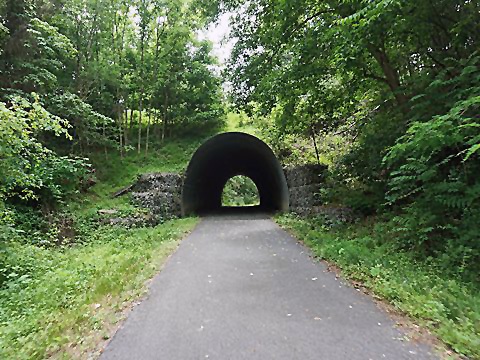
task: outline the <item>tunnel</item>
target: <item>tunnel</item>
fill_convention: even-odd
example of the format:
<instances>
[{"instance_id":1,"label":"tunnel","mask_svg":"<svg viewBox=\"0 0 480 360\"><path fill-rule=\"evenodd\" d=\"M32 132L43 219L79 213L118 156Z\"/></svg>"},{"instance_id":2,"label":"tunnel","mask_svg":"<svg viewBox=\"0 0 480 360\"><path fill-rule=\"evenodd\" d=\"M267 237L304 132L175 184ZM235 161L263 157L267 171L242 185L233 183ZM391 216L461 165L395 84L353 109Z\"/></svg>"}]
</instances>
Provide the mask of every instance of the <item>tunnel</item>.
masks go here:
<instances>
[{"instance_id":1,"label":"tunnel","mask_svg":"<svg viewBox=\"0 0 480 360\"><path fill-rule=\"evenodd\" d=\"M187 169L182 192L182 215L201 215L222 210L222 192L227 181L234 176L241 175L249 177L257 187L260 199L259 210L267 212L288 211L289 203L289 194L286 179L282 168L278 160L269 146L259 139L251 135L237 132L230 132L217 135L208 140L198 148L191 159Z\"/></svg>"}]
</instances>

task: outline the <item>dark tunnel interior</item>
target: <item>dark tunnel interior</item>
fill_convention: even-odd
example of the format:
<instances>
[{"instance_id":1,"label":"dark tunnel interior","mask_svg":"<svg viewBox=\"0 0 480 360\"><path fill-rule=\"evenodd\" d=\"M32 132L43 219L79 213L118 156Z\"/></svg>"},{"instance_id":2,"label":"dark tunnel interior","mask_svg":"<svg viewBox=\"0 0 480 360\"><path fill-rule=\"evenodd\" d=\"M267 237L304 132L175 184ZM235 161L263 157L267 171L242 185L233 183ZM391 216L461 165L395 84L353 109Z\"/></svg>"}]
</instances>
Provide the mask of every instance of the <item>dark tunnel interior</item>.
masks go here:
<instances>
[{"instance_id":1,"label":"dark tunnel interior","mask_svg":"<svg viewBox=\"0 0 480 360\"><path fill-rule=\"evenodd\" d=\"M233 133L224 133L213 137L200 146L193 156L188 166L184 183L182 197L182 211L183 215L197 214L202 215L222 210L222 192L227 181L233 176L242 175L251 178L257 187L260 199L259 209L266 212L287 211L289 204L288 188L282 167L270 147L257 138L249 134L232 132Z\"/></svg>"}]
</instances>

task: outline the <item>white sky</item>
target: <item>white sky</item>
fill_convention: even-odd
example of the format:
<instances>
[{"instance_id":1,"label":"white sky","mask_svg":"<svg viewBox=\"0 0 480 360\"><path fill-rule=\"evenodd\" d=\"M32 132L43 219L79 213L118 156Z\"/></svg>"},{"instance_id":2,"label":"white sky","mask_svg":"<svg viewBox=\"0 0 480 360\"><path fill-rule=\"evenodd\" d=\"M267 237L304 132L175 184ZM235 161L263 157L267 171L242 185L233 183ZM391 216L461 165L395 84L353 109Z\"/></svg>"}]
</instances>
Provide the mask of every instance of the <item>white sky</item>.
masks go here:
<instances>
[{"instance_id":1,"label":"white sky","mask_svg":"<svg viewBox=\"0 0 480 360\"><path fill-rule=\"evenodd\" d=\"M216 23L211 24L207 30L200 31L198 34L199 40L207 39L213 42L213 52L218 58L222 68L228 59L233 48L234 44L233 40L226 41L226 37L229 35L230 29L229 23L229 19L232 13L227 13L221 15Z\"/></svg>"}]
</instances>

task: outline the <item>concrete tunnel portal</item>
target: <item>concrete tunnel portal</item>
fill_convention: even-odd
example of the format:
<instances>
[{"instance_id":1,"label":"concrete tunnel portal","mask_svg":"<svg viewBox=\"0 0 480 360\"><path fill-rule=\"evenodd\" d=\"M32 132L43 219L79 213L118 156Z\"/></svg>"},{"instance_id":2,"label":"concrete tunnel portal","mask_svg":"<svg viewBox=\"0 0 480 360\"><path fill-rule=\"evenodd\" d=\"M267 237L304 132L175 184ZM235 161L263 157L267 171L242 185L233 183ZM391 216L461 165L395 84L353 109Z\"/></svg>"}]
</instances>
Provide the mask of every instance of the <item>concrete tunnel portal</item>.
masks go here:
<instances>
[{"instance_id":1,"label":"concrete tunnel portal","mask_svg":"<svg viewBox=\"0 0 480 360\"><path fill-rule=\"evenodd\" d=\"M222 207L222 192L227 181L234 176L241 175L248 177L256 184L260 199L259 209L267 212L288 211L289 205L289 192L285 176L281 165L270 147L258 138L248 134L236 132L229 132L214 136L199 147L192 157L188 166L182 192L182 215L203 214L220 211Z\"/></svg>"}]
</instances>

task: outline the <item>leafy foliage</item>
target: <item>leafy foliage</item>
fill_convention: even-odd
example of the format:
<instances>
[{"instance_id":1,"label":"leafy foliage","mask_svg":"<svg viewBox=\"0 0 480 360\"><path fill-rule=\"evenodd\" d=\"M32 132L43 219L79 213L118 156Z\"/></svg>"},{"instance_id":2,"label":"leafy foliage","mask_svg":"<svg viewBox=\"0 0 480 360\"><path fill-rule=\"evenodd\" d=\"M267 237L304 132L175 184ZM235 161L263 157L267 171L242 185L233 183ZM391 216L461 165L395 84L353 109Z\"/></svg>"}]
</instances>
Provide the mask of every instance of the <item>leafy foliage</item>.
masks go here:
<instances>
[{"instance_id":1,"label":"leafy foliage","mask_svg":"<svg viewBox=\"0 0 480 360\"><path fill-rule=\"evenodd\" d=\"M103 244L106 258L110 250L126 261L125 269L138 260L128 252L150 253L134 246L119 255L107 244L118 235L129 244L130 234L103 229L95 232L91 221L99 206L116 207L125 213L136 211L124 200L107 197L114 188L127 185L139 171L182 170L203 135L221 126L224 109L221 80L230 81L231 110L242 111L237 128L257 135L267 141L286 165L313 161L328 165L329 172L321 197L329 204L348 206L366 215L385 213L385 219L373 230L364 224L335 230L331 223L286 219L307 234L312 247L322 256L335 261L405 311L424 320L458 352L478 357L478 309L471 301L479 293L472 280L478 281L480 196L480 120L479 116L480 92L480 5L479 1L349 0L316 1L246 0L155 0L89 1L85 0L45 1L0 1L0 270L2 314L11 314L16 323L10 327L0 318L0 331L13 341L10 354L39 332L38 324L51 309L83 306L74 287L83 292L95 279L109 291L104 279L93 274L89 260L79 265L73 257L58 265L69 256L54 247L60 246L58 222L74 213L76 237ZM234 11L231 36L238 41L221 79L210 42L197 40L197 31L224 11ZM79 197L65 213L52 214L51 209L72 199L94 176L85 155L91 156L101 181L88 197ZM235 179L224 193L241 205L253 200L254 184ZM50 350L47 333L37 348L28 348L25 357L40 357ZM44 301L40 285L45 284L60 300ZM71 253L89 258L87 252L100 248L87 246ZM82 321L73 315L73 323ZM21 325L23 319L34 319Z\"/></svg>"},{"instance_id":2,"label":"leafy foliage","mask_svg":"<svg viewBox=\"0 0 480 360\"><path fill-rule=\"evenodd\" d=\"M286 2L274 0L236 1L224 0L203 8L208 13L230 10L237 14L232 23L232 38L238 39L225 75L233 84L231 94L233 103L258 117L270 119L263 132L280 158L295 158L295 147L307 140L319 153L316 157L300 156L302 160L329 163L332 196L339 202L350 206L368 215L388 209L397 222L398 240L402 245L430 255L454 254L452 264L474 264L479 262L478 228L473 219L478 216L479 184L476 174L479 170L479 72L478 48L480 29L479 3L454 0L430 2L383 0L367 1L355 0ZM325 134L328 139L339 135L345 145L341 149L331 148L326 151L321 147Z\"/></svg>"},{"instance_id":3,"label":"leafy foliage","mask_svg":"<svg viewBox=\"0 0 480 360\"><path fill-rule=\"evenodd\" d=\"M260 204L260 200L259 195L257 188L255 184L250 178L243 176L236 176L229 179L225 185L222 195L222 206L255 206Z\"/></svg>"},{"instance_id":4,"label":"leafy foliage","mask_svg":"<svg viewBox=\"0 0 480 360\"><path fill-rule=\"evenodd\" d=\"M385 164L393 169L389 183L388 200L392 203L406 203L405 210L409 215L405 218L398 218L400 229L410 241L425 242L437 247L447 245L449 250L458 255L462 254L461 261L471 261L468 259L480 259L480 246L476 232L471 227L480 213L480 183L476 175L480 172L480 159L477 152L480 135L479 113L480 104L480 71L478 66L479 56L473 56L456 67L460 74L452 80L445 70L427 87L425 93L413 99L415 115L415 120L410 123L406 132L389 151L385 158ZM427 120L421 118L428 115L433 102L443 103L444 114L434 116Z\"/></svg>"},{"instance_id":5,"label":"leafy foliage","mask_svg":"<svg viewBox=\"0 0 480 360\"><path fill-rule=\"evenodd\" d=\"M27 98L31 92L37 92L47 111L70 121L73 152L83 153L103 147L112 148L117 143L121 151L131 149L128 145L136 140L139 153L143 143L148 143L151 136L169 137L173 131L195 131L199 128L218 125L223 114L220 80L213 70L217 60L211 55L211 44L197 40L195 32L205 23L184 0L154 1L100 1L68 0L61 6L50 1L42 2L23 0L0 7L1 30L0 75L1 100L8 103L11 95ZM134 126L138 131L138 136L134 137ZM137 117L133 117L133 111L137 111Z\"/></svg>"},{"instance_id":6,"label":"leafy foliage","mask_svg":"<svg viewBox=\"0 0 480 360\"><path fill-rule=\"evenodd\" d=\"M74 129L75 132L70 131L70 139L74 141L71 145L73 151L82 149L82 144L87 143L91 145L107 145L110 147L116 147L116 135L112 126L114 120L95 111L91 105L83 101L76 95L69 92L64 92L60 94L52 94L47 101L48 107L51 112L57 116L61 117L66 120L70 129ZM108 127L108 133L101 130ZM76 132L76 138L74 138Z\"/></svg>"},{"instance_id":7,"label":"leafy foliage","mask_svg":"<svg viewBox=\"0 0 480 360\"><path fill-rule=\"evenodd\" d=\"M158 147L159 141L178 134L205 132L221 124L223 110L220 80L213 70L217 60L211 55L211 44L197 39L196 32L205 22L184 0L153 1L103 1L67 0L60 3L49 1L20 0L0 2L0 198L2 218L9 218L9 209L24 211L24 205L42 209L45 216L67 198L94 182L94 172L85 156L95 157L101 152L107 162L119 151L121 158L136 145L139 153L144 149L146 157L152 142Z\"/></svg>"},{"instance_id":8,"label":"leafy foliage","mask_svg":"<svg viewBox=\"0 0 480 360\"><path fill-rule=\"evenodd\" d=\"M69 137L67 130L67 122L47 112L38 102L38 98L32 103L22 98L13 98L11 106L7 107L5 103L0 103L0 151L2 158L0 165L0 196L2 200L17 196L24 200L33 199L45 203L61 200L68 193L79 187L80 180L85 176L88 169L87 163L82 159L76 159L65 157L60 157L43 145L40 139L45 132L50 132L57 136Z\"/></svg>"},{"instance_id":9,"label":"leafy foliage","mask_svg":"<svg viewBox=\"0 0 480 360\"><path fill-rule=\"evenodd\" d=\"M83 240L85 244L72 247L59 247L46 248L28 244L12 243L0 249L0 356L5 359L43 359L54 354L64 354L73 349L80 354L96 350L96 339L110 336L107 327L121 318L121 311L145 291L145 282L153 276L160 266L176 248L179 239L195 225L195 219L182 219L168 222L155 228L131 230L105 227L91 232Z\"/></svg>"}]
</instances>

